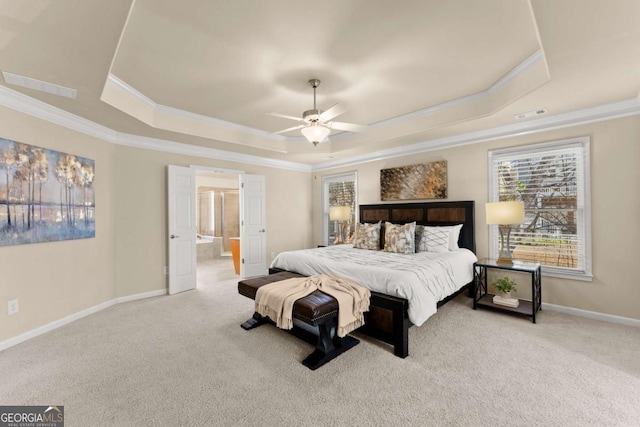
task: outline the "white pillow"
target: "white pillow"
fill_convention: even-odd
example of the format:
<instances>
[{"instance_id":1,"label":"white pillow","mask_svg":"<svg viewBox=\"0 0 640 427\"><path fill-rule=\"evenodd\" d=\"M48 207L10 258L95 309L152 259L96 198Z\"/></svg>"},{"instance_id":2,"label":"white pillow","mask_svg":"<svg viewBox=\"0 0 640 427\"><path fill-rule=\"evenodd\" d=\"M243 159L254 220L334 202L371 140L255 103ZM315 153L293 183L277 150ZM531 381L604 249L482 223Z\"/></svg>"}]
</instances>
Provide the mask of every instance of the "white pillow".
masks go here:
<instances>
[{"instance_id":1,"label":"white pillow","mask_svg":"<svg viewBox=\"0 0 640 427\"><path fill-rule=\"evenodd\" d=\"M423 235L423 246L427 252L449 252L449 234L450 234L448 230L442 230L437 227L425 227Z\"/></svg>"},{"instance_id":2,"label":"white pillow","mask_svg":"<svg viewBox=\"0 0 640 427\"><path fill-rule=\"evenodd\" d=\"M460 231L462 227L462 223L457 225L449 226L422 226L424 231L423 230L422 236L416 244L416 251L419 252L425 251L429 251L426 241L426 237L429 230L439 230L448 232L448 251L455 251L459 249L458 242ZM416 231L416 235L420 234L417 227Z\"/></svg>"}]
</instances>

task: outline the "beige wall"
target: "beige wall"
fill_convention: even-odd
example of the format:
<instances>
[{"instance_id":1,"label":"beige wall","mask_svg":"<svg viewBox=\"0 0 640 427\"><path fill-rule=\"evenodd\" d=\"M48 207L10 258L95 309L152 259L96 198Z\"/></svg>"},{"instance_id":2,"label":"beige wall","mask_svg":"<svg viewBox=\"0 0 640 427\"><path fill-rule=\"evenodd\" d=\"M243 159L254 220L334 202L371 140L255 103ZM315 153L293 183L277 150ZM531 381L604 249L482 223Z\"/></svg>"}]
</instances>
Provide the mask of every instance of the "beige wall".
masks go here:
<instances>
[{"instance_id":1,"label":"beige wall","mask_svg":"<svg viewBox=\"0 0 640 427\"><path fill-rule=\"evenodd\" d=\"M0 247L0 341L7 339L115 298L115 195L114 170L116 146L5 108L0 108L0 136L7 139L68 153L95 160L96 238ZM19 313L7 316L8 300L19 299Z\"/></svg>"},{"instance_id":2,"label":"beige wall","mask_svg":"<svg viewBox=\"0 0 640 427\"><path fill-rule=\"evenodd\" d=\"M0 127L4 138L78 155L96 160L96 238L6 247L0 247L0 341L16 336L112 299L167 288L163 268L167 264L166 165L171 164L186 166L191 164L242 170L248 173L265 175L267 195L267 260L273 252L311 247L322 242L321 203L321 175L358 170L359 203L379 203L379 169L442 159L449 161L449 200L476 200L477 254L486 256L488 247L483 205L487 198L487 175L486 156L489 149L584 136L591 136L591 161L593 252L593 282L585 282L545 277L543 281L543 300L550 303L639 319L640 288L634 267L636 244L640 239L640 199L637 195L640 173L637 163L640 158L640 120L637 116L555 131L517 137L368 163L327 172L310 174L118 146L0 107ZM7 302L16 298L20 300L20 313L10 316L6 312Z\"/></svg>"},{"instance_id":3,"label":"beige wall","mask_svg":"<svg viewBox=\"0 0 640 427\"><path fill-rule=\"evenodd\" d=\"M311 196L309 172L297 172L207 159L119 146L117 153L116 187L117 251L117 296L123 296L167 288L166 277L163 270L167 262L166 166L170 164L182 166L196 165L241 170L247 173L265 175L267 200L266 212L267 220L267 262L271 261L271 251L276 253L287 250L311 247Z\"/></svg>"},{"instance_id":4,"label":"beige wall","mask_svg":"<svg viewBox=\"0 0 640 427\"><path fill-rule=\"evenodd\" d=\"M488 255L488 229L485 223L484 204L488 198L487 152L492 149L585 136L591 137L591 178L593 281L588 282L547 277L543 277L543 302L626 317L640 319L640 284L635 266L637 246L640 241L640 198L637 193L640 186L640 116L625 118L558 130L421 153L408 156L362 164L313 174L313 243L322 243L321 196L321 177L325 175L355 170L358 174L358 200L360 204L380 203L379 169L439 160L448 160L448 200L474 200L476 204L476 243L478 256L483 257ZM530 286L522 275L518 280L519 290L524 293Z\"/></svg>"},{"instance_id":5,"label":"beige wall","mask_svg":"<svg viewBox=\"0 0 640 427\"><path fill-rule=\"evenodd\" d=\"M168 164L187 166L191 164L241 170L248 173L265 175L267 198L267 263L271 261L270 253L309 247L311 242L311 203L310 174L158 152L114 145L8 109L0 108L0 137L78 155L95 160L96 220L96 238L5 247L0 247L0 341L12 338L115 298L166 289L167 284L163 269L167 265L166 168ZM11 316L7 316L7 302L19 298L20 312Z\"/></svg>"}]
</instances>

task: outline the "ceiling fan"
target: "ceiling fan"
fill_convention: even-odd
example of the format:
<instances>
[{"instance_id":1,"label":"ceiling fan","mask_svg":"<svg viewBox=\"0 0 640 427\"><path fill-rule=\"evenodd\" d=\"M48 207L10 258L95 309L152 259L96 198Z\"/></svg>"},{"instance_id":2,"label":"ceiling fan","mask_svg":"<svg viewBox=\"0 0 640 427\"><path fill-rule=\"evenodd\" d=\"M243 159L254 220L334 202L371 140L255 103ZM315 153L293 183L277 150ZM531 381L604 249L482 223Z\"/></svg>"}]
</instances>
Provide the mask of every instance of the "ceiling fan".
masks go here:
<instances>
[{"instance_id":1,"label":"ceiling fan","mask_svg":"<svg viewBox=\"0 0 640 427\"><path fill-rule=\"evenodd\" d=\"M302 118L292 116L273 112L265 113L273 116L280 117L305 123L275 132L273 134L280 134L300 129L305 138L315 146L324 140L328 136L332 129L354 132L361 132L367 129L367 126L349 123L330 121L334 118L346 112L342 107L337 104L334 105L326 111L318 110L316 106L316 89L321 82L319 79L312 79L307 82L313 88L314 98L313 109L309 110L303 112Z\"/></svg>"}]
</instances>

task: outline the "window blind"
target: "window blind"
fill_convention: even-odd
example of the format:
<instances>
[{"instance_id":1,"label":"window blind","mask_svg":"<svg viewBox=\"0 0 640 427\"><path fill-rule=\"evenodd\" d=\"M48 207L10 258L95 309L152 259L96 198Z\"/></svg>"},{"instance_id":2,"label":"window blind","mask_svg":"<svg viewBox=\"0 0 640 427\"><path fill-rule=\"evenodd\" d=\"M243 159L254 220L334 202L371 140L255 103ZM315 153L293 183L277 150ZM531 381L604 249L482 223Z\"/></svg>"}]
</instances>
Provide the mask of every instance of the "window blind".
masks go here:
<instances>
[{"instance_id":1,"label":"window blind","mask_svg":"<svg viewBox=\"0 0 640 427\"><path fill-rule=\"evenodd\" d=\"M322 178L323 190L323 210L324 224L323 228L324 240L324 245L331 245L336 239L336 234L344 227L343 233L344 235L343 239L347 240L354 232L357 219L357 175L355 171L350 173L326 176ZM330 206L349 206L351 209L351 219L342 225L337 221L332 221L329 216Z\"/></svg>"},{"instance_id":2,"label":"window blind","mask_svg":"<svg viewBox=\"0 0 640 427\"><path fill-rule=\"evenodd\" d=\"M511 234L511 247L514 259L540 262L546 272L582 275L590 275L590 254L588 220L588 138L578 140L549 143L490 152L489 164L490 174L490 201L501 201L520 200L524 202L525 216L524 224L513 226ZM499 237L496 226L490 232L492 257L497 255Z\"/></svg>"}]
</instances>

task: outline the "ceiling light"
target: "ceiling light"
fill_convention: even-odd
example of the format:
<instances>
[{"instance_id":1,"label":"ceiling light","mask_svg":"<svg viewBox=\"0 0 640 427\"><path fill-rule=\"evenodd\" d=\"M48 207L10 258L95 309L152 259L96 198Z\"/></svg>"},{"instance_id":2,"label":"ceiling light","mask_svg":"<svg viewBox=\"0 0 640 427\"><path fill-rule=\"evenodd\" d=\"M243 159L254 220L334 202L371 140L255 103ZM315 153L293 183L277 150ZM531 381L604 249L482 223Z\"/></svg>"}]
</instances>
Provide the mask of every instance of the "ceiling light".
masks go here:
<instances>
[{"instance_id":1,"label":"ceiling light","mask_svg":"<svg viewBox=\"0 0 640 427\"><path fill-rule=\"evenodd\" d=\"M323 141L330 133L330 129L327 127L322 125L317 122L311 122L309 125L301 129L301 132L309 142L313 143L314 146Z\"/></svg>"},{"instance_id":2,"label":"ceiling light","mask_svg":"<svg viewBox=\"0 0 640 427\"><path fill-rule=\"evenodd\" d=\"M279 113L272 112L267 114L304 123L302 124L275 132L272 134L280 134L289 132L300 129L302 133L308 141L316 145L324 140L330 133L332 129L353 132L361 132L367 130L366 126L350 123L332 121L332 119L344 113L346 111L337 104L325 111L319 110L316 104L316 90L320 83L320 79L310 79L308 82L313 89L313 109L304 111L301 118Z\"/></svg>"}]
</instances>

